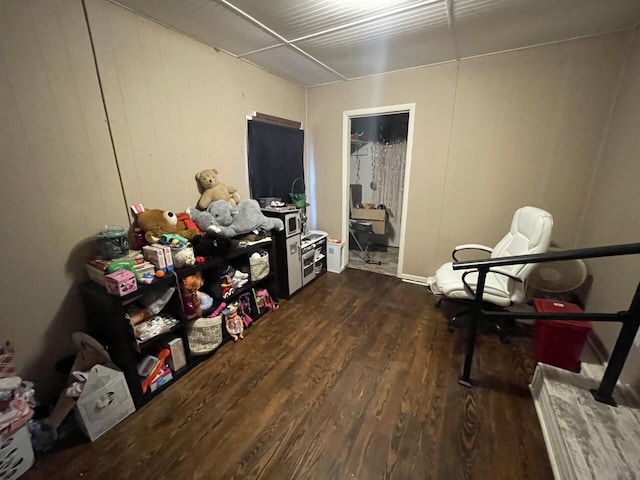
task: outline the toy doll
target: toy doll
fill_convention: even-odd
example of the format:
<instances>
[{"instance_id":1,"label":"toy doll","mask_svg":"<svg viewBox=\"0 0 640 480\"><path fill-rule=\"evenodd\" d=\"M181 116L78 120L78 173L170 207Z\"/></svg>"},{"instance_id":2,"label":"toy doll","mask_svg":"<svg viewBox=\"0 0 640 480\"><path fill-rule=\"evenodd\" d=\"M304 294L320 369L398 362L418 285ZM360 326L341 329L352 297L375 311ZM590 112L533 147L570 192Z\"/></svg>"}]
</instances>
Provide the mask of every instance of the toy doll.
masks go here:
<instances>
[{"instance_id":1,"label":"toy doll","mask_svg":"<svg viewBox=\"0 0 640 480\"><path fill-rule=\"evenodd\" d=\"M184 278L181 285L181 294L184 312L188 319L192 319L201 316L202 311L199 297L198 296L198 290L203 286L204 282L200 273L194 274Z\"/></svg>"},{"instance_id":2,"label":"toy doll","mask_svg":"<svg viewBox=\"0 0 640 480\"><path fill-rule=\"evenodd\" d=\"M238 338L242 339L244 338L243 333L244 327L243 322L241 318L237 312L237 306L234 304L230 304L223 312L225 319L225 324L227 332L229 333L234 340L234 342L238 342Z\"/></svg>"}]
</instances>

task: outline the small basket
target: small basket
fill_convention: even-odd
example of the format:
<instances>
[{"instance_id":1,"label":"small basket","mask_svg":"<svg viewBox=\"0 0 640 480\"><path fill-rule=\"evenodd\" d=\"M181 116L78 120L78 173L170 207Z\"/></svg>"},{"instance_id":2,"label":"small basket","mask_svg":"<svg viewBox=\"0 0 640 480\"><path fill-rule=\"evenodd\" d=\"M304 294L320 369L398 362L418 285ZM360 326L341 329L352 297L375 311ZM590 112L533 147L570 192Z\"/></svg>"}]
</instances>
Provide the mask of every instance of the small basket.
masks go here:
<instances>
[{"instance_id":1,"label":"small basket","mask_svg":"<svg viewBox=\"0 0 640 480\"><path fill-rule=\"evenodd\" d=\"M302 178L298 177L293 181L290 194L289 195L291 200L293 204L296 208L304 208L306 205L306 195L304 190L304 182ZM302 193L295 193L294 190L296 184L300 179L303 183L302 185L303 191Z\"/></svg>"},{"instance_id":2,"label":"small basket","mask_svg":"<svg viewBox=\"0 0 640 480\"><path fill-rule=\"evenodd\" d=\"M222 341L222 318L220 315L212 318L208 317L200 318L188 324L187 329L187 336L189 348L192 355L203 355L211 352L221 345Z\"/></svg>"},{"instance_id":3,"label":"small basket","mask_svg":"<svg viewBox=\"0 0 640 480\"><path fill-rule=\"evenodd\" d=\"M262 255L258 258L252 258L251 256L249 260L250 264L250 269L251 281L255 282L264 278L269 275L270 271L269 256L267 252L262 252Z\"/></svg>"}]
</instances>

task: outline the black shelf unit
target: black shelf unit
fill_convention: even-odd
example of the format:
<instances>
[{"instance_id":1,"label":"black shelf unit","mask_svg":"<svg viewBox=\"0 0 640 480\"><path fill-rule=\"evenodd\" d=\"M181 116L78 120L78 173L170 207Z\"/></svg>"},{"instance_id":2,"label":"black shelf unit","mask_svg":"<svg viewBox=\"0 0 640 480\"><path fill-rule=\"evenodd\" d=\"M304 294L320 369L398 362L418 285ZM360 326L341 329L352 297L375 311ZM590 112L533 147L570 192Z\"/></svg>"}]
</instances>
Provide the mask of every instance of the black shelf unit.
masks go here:
<instances>
[{"instance_id":1,"label":"black shelf unit","mask_svg":"<svg viewBox=\"0 0 640 480\"><path fill-rule=\"evenodd\" d=\"M244 293L250 292L255 288L266 288L277 301L274 243L270 241L233 249L223 255L209 258L204 262L169 273L150 284L139 285L136 291L121 297L110 295L103 286L89 280L81 284L81 294L90 334L106 347L113 361L123 372L136 408L140 408L172 385L194 367L213 355L215 351L205 355L194 356L190 354L187 333L188 320L182 309L182 300L180 296L180 281L186 277L196 273L202 273L205 284L201 290L212 296L215 304L202 315L210 314L221 302L230 303ZM132 327L127 317L126 306L148 294L157 294L175 286L175 291L163 311L176 319L180 322L169 330L142 342L136 340ZM160 343L177 337L182 338L187 363L183 368L172 372L173 379L152 392L142 393L141 380L137 372L137 364L144 355L154 353ZM228 265L245 272L250 272L249 257L253 253L264 249L269 254L270 274L258 281L250 281L225 300L220 294L219 285L220 277ZM263 316L265 312L259 313L251 294L252 316L254 322ZM230 339L223 326L223 344Z\"/></svg>"}]
</instances>

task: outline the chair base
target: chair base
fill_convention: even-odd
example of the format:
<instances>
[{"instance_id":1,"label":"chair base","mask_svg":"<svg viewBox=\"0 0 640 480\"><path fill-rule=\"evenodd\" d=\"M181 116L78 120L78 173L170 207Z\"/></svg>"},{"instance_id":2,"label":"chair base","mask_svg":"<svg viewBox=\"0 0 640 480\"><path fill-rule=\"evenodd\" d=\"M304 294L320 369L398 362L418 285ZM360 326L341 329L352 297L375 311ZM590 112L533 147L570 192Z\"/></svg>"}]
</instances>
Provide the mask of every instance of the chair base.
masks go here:
<instances>
[{"instance_id":1,"label":"chair base","mask_svg":"<svg viewBox=\"0 0 640 480\"><path fill-rule=\"evenodd\" d=\"M440 297L434 304L435 308L440 308L443 301L454 303L467 307L464 309L455 313L452 317L448 319L448 323L447 328L449 332L454 332L460 318L473 312L473 300L455 299L444 297ZM483 323L491 326L487 329L492 333L499 335L501 343L506 344L510 343L506 326L498 321L489 321L485 318ZM504 311L508 310L490 303L483 303L483 310Z\"/></svg>"}]
</instances>

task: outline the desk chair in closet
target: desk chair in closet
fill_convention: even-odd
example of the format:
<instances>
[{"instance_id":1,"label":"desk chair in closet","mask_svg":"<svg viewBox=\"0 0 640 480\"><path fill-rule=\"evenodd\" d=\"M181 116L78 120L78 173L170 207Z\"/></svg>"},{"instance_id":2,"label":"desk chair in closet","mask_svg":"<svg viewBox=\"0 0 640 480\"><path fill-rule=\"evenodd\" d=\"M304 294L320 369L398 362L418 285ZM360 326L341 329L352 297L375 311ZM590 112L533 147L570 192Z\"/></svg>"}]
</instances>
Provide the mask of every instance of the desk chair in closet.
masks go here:
<instances>
[{"instance_id":1,"label":"desk chair in closet","mask_svg":"<svg viewBox=\"0 0 640 480\"><path fill-rule=\"evenodd\" d=\"M351 219L349 228L351 237L354 241L358 249L359 250L353 250L355 254L367 264L372 264L381 265L381 261L376 261L371 258L370 248L375 242L375 234L373 231L371 222L359 220Z\"/></svg>"}]
</instances>

